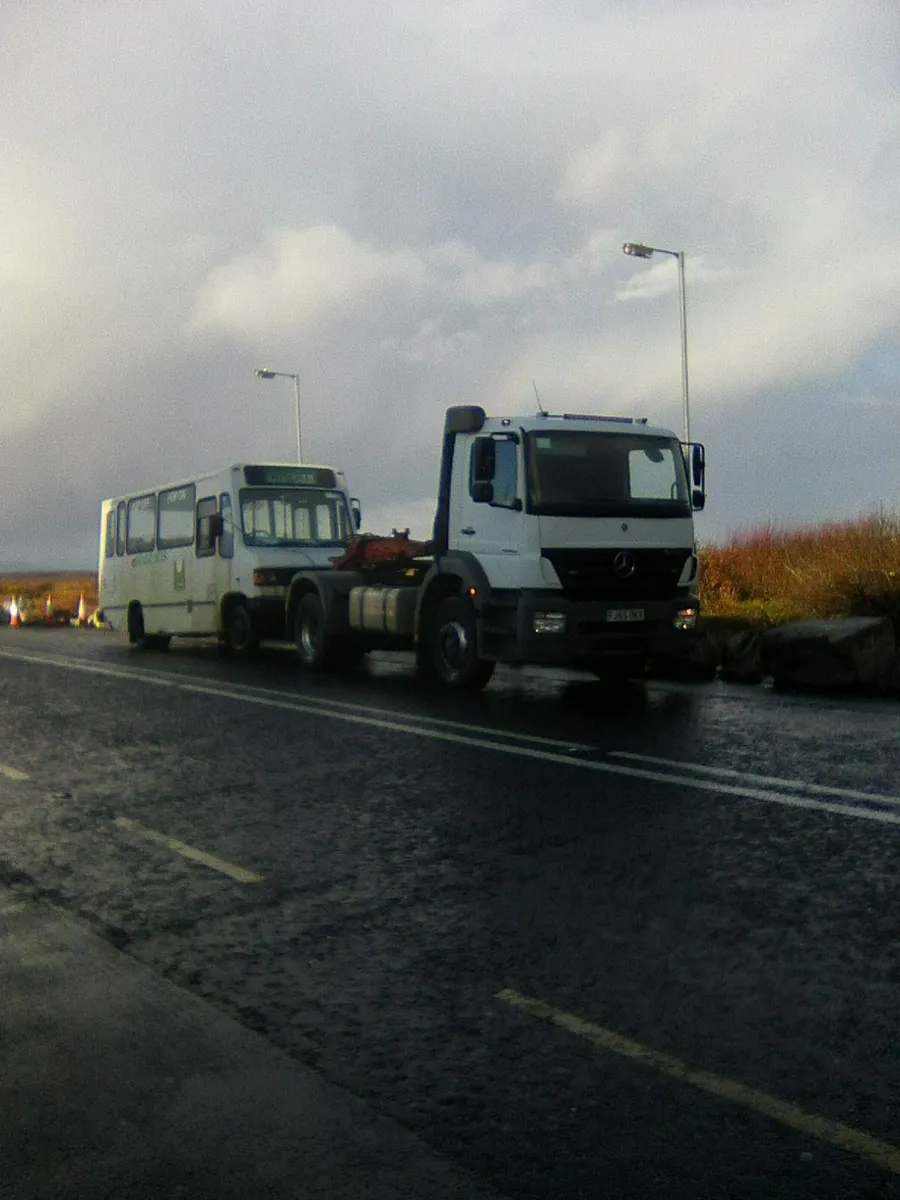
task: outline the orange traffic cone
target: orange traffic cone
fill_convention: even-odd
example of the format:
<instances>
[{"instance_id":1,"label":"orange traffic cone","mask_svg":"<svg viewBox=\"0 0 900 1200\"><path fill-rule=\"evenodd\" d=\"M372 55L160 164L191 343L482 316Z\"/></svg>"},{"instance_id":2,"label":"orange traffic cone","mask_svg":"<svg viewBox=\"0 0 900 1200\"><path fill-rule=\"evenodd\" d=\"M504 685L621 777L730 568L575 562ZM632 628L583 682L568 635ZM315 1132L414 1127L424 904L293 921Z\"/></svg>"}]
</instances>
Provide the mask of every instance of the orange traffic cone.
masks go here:
<instances>
[{"instance_id":1,"label":"orange traffic cone","mask_svg":"<svg viewBox=\"0 0 900 1200\"><path fill-rule=\"evenodd\" d=\"M87 614L86 603L84 593L82 593L80 597L78 608L77 617L78 624L82 626L86 624Z\"/></svg>"},{"instance_id":2,"label":"orange traffic cone","mask_svg":"<svg viewBox=\"0 0 900 1200\"><path fill-rule=\"evenodd\" d=\"M10 599L9 612L9 623L10 627L19 627L20 623L20 616L19 605L14 597Z\"/></svg>"},{"instance_id":3,"label":"orange traffic cone","mask_svg":"<svg viewBox=\"0 0 900 1200\"><path fill-rule=\"evenodd\" d=\"M54 623L54 607L52 599L52 594L49 592L45 604L45 623L49 625Z\"/></svg>"}]
</instances>

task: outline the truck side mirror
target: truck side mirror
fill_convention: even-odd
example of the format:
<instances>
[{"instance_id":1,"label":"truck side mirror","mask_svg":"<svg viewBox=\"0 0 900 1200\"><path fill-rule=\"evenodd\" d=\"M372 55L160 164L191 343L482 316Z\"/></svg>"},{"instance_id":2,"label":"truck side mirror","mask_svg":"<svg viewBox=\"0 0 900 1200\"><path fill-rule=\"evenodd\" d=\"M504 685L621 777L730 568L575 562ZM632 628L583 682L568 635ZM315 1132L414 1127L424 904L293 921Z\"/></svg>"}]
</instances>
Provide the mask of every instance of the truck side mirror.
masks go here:
<instances>
[{"instance_id":1,"label":"truck side mirror","mask_svg":"<svg viewBox=\"0 0 900 1200\"><path fill-rule=\"evenodd\" d=\"M494 439L488 437L477 438L473 444L472 475L473 489L475 484L489 482L493 480L495 474L496 456Z\"/></svg>"},{"instance_id":2,"label":"truck side mirror","mask_svg":"<svg viewBox=\"0 0 900 1200\"><path fill-rule=\"evenodd\" d=\"M698 443L693 443L691 449L692 481L695 488L703 489L705 480L705 450L702 444Z\"/></svg>"},{"instance_id":3,"label":"truck side mirror","mask_svg":"<svg viewBox=\"0 0 900 1200\"><path fill-rule=\"evenodd\" d=\"M478 481L472 483L471 492L472 499L477 503L492 503L494 499L494 488L492 482Z\"/></svg>"},{"instance_id":4,"label":"truck side mirror","mask_svg":"<svg viewBox=\"0 0 900 1200\"><path fill-rule=\"evenodd\" d=\"M699 511L705 507L705 447L700 443L683 444L685 465L690 477L689 484L691 491L691 505L694 510Z\"/></svg>"},{"instance_id":5,"label":"truck side mirror","mask_svg":"<svg viewBox=\"0 0 900 1200\"><path fill-rule=\"evenodd\" d=\"M359 499L351 496L350 505L354 525L357 531L361 528L361 507Z\"/></svg>"}]
</instances>

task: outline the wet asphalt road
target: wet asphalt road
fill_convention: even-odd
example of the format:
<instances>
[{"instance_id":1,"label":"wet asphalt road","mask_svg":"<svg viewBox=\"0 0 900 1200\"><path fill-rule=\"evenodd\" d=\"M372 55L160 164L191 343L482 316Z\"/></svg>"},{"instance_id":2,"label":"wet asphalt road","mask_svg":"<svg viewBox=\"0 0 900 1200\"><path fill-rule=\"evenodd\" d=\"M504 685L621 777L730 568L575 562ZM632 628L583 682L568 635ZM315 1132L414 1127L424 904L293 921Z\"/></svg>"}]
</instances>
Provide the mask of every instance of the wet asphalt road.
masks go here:
<instances>
[{"instance_id":1,"label":"wet asphalt road","mask_svg":"<svg viewBox=\"0 0 900 1200\"><path fill-rule=\"evenodd\" d=\"M418 687L408 663L372 662L351 678L300 676L288 651L266 650L253 662L228 661L206 645L178 645L166 654L130 653L114 634L3 628L0 632L0 882L79 914L121 949L223 1010L408 1127L511 1197L900 1197L900 1044L897 1013L900 996L900 760L897 701L813 699L722 685L646 684L615 691L575 674L501 671L484 694L464 701ZM244 883L147 835L151 830L260 876Z\"/></svg>"}]
</instances>

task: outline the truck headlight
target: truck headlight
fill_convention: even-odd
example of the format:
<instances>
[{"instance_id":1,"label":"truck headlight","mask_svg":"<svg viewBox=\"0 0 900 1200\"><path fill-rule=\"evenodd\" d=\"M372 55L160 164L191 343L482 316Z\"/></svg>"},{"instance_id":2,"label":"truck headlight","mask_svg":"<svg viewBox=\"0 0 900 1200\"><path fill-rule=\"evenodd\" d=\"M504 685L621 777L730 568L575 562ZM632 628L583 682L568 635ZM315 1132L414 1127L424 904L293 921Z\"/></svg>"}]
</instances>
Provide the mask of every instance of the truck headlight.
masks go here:
<instances>
[{"instance_id":1,"label":"truck headlight","mask_svg":"<svg viewBox=\"0 0 900 1200\"><path fill-rule=\"evenodd\" d=\"M566 614L557 612L534 612L533 617L533 630L535 634L561 634L565 632L566 624Z\"/></svg>"},{"instance_id":2,"label":"truck headlight","mask_svg":"<svg viewBox=\"0 0 900 1200\"><path fill-rule=\"evenodd\" d=\"M675 628L682 631L691 630L696 627L698 616L698 610L695 608L685 608L676 613L673 622Z\"/></svg>"}]
</instances>

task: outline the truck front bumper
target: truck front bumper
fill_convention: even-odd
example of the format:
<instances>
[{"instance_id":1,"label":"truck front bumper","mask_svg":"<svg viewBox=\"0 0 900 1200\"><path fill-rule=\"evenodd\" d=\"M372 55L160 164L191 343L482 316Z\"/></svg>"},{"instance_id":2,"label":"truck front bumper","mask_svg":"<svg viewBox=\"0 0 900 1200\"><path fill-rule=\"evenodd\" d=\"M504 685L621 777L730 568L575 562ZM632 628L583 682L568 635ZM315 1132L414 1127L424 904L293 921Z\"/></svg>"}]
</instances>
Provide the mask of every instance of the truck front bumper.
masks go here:
<instances>
[{"instance_id":1,"label":"truck front bumper","mask_svg":"<svg viewBox=\"0 0 900 1200\"><path fill-rule=\"evenodd\" d=\"M595 663L601 659L635 659L651 655L661 638L670 639L682 631L690 635L698 613L698 597L686 587L668 600L617 602L567 600L557 591L528 591L517 594L514 607L489 601L482 614L480 648L484 656L502 661L554 665L577 665Z\"/></svg>"}]
</instances>

